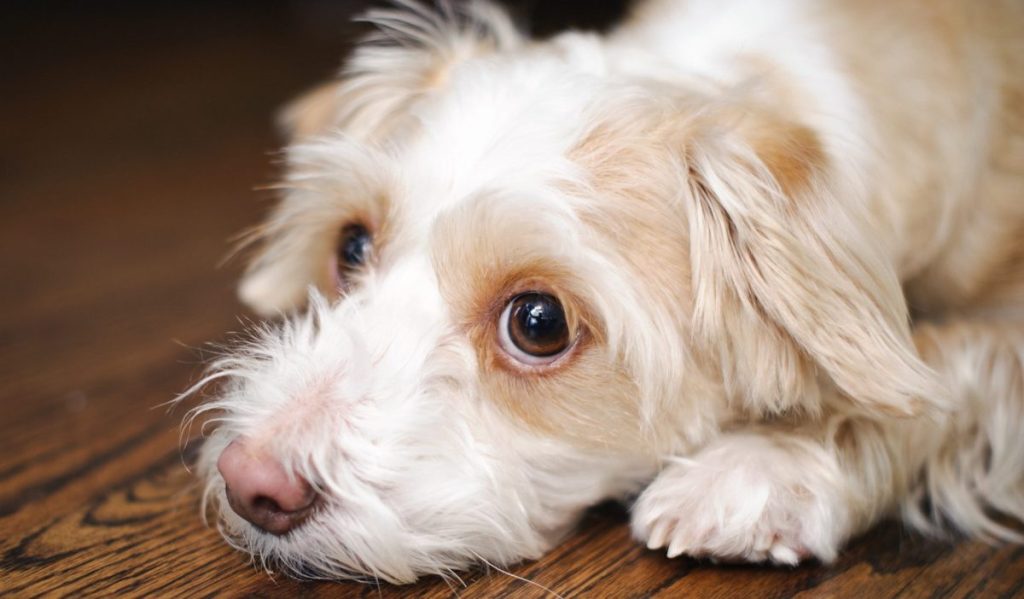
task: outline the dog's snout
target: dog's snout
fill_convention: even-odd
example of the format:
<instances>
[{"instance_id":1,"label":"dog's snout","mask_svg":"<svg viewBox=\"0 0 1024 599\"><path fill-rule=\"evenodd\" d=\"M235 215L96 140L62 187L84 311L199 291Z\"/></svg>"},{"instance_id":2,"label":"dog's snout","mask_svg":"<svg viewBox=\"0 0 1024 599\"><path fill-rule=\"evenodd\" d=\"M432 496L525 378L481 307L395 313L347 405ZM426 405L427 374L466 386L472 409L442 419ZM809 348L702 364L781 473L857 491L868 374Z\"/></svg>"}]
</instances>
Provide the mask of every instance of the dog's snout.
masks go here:
<instances>
[{"instance_id":1,"label":"dog's snout","mask_svg":"<svg viewBox=\"0 0 1024 599\"><path fill-rule=\"evenodd\" d=\"M282 535L301 525L313 511L318 496L310 483L298 475L290 474L279 461L253 447L243 439L236 439L224 450L218 460L217 467L225 483L225 489L229 505L235 513L259 528L271 534Z\"/></svg>"}]
</instances>

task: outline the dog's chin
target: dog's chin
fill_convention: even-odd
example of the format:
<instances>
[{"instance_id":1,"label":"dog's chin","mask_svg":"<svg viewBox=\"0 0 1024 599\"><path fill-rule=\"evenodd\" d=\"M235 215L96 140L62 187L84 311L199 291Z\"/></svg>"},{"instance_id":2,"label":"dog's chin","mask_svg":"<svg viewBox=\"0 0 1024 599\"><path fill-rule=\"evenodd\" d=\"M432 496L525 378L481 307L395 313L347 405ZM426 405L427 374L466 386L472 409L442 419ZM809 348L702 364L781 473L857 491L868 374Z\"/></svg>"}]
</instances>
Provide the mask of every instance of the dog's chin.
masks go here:
<instances>
[{"instance_id":1,"label":"dog's chin","mask_svg":"<svg viewBox=\"0 0 1024 599\"><path fill-rule=\"evenodd\" d=\"M223 495L218 498L218 528L227 542L234 548L250 555L254 564L270 573L278 573L301 580L348 580L360 582L383 580L394 583L406 583L416 579L409 577L408 557L402 556L402 547L393 547L389 553L392 564L368 563L357 557L356 546L365 546L368 540L358 538L358 529L352 525L346 530L335 530L329 522L345 519L340 507L320 509L302 526L282 535L268 533L245 521L232 511Z\"/></svg>"},{"instance_id":2,"label":"dog's chin","mask_svg":"<svg viewBox=\"0 0 1024 599\"><path fill-rule=\"evenodd\" d=\"M222 521L221 532L228 543L234 548L250 555L254 564L271 574L280 574L300 580L348 580L358 582L371 582L378 578L397 583L404 582L390 577L385 573L374 575L340 563L326 563L307 550L303 551L300 547L314 544L309 539L309 535L301 530L292 531L283 537L277 537L259 530L244 522L228 524Z\"/></svg>"},{"instance_id":3,"label":"dog's chin","mask_svg":"<svg viewBox=\"0 0 1024 599\"><path fill-rule=\"evenodd\" d=\"M282 540L252 528L245 529L243 524L242 530L235 530L222 527L223 536L233 548L251 555L254 564L271 574L280 574L299 580L345 580L366 583L373 582L377 577L392 582L401 582L396 580L390 580L385 576L376 576L355 570L340 564L327 564L319 562L311 556L300 553L296 555L288 548L283 546ZM288 536L302 537L301 532L295 531Z\"/></svg>"},{"instance_id":4,"label":"dog's chin","mask_svg":"<svg viewBox=\"0 0 1024 599\"><path fill-rule=\"evenodd\" d=\"M279 536L262 531L234 514L224 499L220 502L218 527L225 540L234 548L250 555L254 564L268 572L306 580L346 580L365 583L382 581L397 584L411 583L424 576L452 577L454 571L467 569L481 563L492 563L489 559L496 559L502 564L527 558L535 558L552 546L563 535L554 535L528 555L493 557L493 548L506 542L510 546L515 544L515 538L502 539L495 535L477 546L461 543L448 547L436 542L418 546L416 540L408 536L392 535L395 540L383 542L359 523L359 518L326 508L315 514L301 527Z\"/></svg>"}]
</instances>

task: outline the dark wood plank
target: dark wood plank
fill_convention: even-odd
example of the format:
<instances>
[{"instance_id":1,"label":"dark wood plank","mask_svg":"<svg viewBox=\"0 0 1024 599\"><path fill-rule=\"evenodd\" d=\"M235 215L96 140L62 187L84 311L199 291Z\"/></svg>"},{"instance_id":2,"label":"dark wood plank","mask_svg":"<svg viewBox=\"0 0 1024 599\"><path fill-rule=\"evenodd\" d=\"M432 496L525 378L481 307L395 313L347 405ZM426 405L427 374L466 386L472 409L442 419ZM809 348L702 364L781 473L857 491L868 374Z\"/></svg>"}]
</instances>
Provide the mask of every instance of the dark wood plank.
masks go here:
<instances>
[{"instance_id":1,"label":"dark wood plank","mask_svg":"<svg viewBox=\"0 0 1024 599\"><path fill-rule=\"evenodd\" d=\"M240 264L216 268L231 236L259 219L270 197L251 188L274 179L272 114L284 101L333 70L354 32L345 19L363 3L303 1L284 3L90 3L45 5L15 2L0 23L0 70L5 90L0 96L0 403L0 591L13 596L60 595L207 595L419 597L586 596L602 597L747 596L954 597L1023 595L1024 549L926 541L884 524L852 544L835 565L777 569L666 559L631 542L623 508L603 505L588 515L579 531L542 560L517 566L508 573L479 569L456 581L428 580L403 588L342 583L301 583L260 572L200 520L196 482L185 469L198 441L178 445L182 411L160 407L198 375L204 343L240 329L245 315L233 296ZM621 5L530 0L516 3L520 12L538 19L537 31L550 32L569 22L592 27L608 22Z\"/></svg>"}]
</instances>

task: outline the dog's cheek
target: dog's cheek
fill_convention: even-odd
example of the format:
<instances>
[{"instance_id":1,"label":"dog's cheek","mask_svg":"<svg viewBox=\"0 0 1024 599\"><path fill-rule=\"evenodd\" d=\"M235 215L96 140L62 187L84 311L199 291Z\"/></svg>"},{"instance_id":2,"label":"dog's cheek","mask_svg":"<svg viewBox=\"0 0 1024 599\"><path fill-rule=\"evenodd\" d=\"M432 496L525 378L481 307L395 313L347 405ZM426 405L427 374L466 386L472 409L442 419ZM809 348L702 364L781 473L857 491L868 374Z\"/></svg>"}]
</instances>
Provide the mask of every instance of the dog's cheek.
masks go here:
<instances>
[{"instance_id":1,"label":"dog's cheek","mask_svg":"<svg viewBox=\"0 0 1024 599\"><path fill-rule=\"evenodd\" d=\"M615 449L632 452L643 445L637 387L622 365L608 359L598 347L590 346L577 349L577 355L570 357L569 363L546 373L518 373L501 362L505 359L492 350L484 353L482 364L481 382L484 397L515 423L543 436L556 438L581 448Z\"/></svg>"}]
</instances>

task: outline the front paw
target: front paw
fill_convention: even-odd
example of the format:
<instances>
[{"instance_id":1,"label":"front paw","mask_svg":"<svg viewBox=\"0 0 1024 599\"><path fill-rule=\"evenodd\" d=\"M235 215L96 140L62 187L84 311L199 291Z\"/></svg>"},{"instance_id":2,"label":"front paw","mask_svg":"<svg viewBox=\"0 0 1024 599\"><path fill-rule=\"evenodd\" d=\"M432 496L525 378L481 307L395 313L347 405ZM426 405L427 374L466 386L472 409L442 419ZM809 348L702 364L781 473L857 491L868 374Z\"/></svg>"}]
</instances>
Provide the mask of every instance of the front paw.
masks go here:
<instances>
[{"instance_id":1,"label":"front paw","mask_svg":"<svg viewBox=\"0 0 1024 599\"><path fill-rule=\"evenodd\" d=\"M849 497L837 460L823 448L808 440L755 434L726 436L691 459L674 459L641 495L631 510L633 535L653 549L666 547L669 558L683 554L732 561L765 562L792 565L813 556L827 563L834 559L849 530Z\"/></svg>"}]
</instances>

